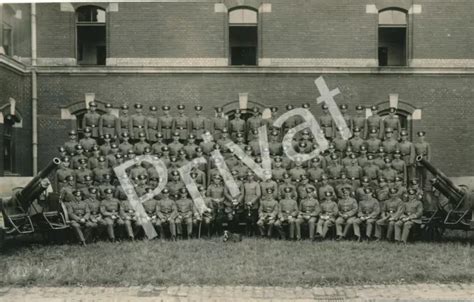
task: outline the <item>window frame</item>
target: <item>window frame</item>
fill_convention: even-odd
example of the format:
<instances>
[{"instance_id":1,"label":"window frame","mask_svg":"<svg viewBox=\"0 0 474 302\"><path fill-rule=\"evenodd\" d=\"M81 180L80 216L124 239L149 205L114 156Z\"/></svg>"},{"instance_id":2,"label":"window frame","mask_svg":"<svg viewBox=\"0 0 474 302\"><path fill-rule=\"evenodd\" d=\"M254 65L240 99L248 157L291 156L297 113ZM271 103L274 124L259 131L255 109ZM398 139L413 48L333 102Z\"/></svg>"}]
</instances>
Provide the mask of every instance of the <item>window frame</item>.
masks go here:
<instances>
[{"instance_id":1,"label":"window frame","mask_svg":"<svg viewBox=\"0 0 474 302\"><path fill-rule=\"evenodd\" d=\"M259 67L259 60L261 56L260 54L261 48L261 25L259 12L256 8L248 6L237 6L228 10L226 14L226 46L226 50L228 61L228 67L235 67L239 68L246 67L254 68L255 67ZM255 53L256 57L255 59L256 63L255 65L232 65L232 50L230 44L230 27L255 27L257 34L257 41ZM244 10L242 9L250 10L256 13L256 23L230 23L230 12L238 10Z\"/></svg>"},{"instance_id":2,"label":"window frame","mask_svg":"<svg viewBox=\"0 0 474 302\"><path fill-rule=\"evenodd\" d=\"M5 22L3 22L2 25L2 45L0 45L4 48L6 56L13 56L14 52L14 27L9 24ZM9 40L10 44L8 49L9 51L7 52L4 46L5 38L5 30L8 29L9 31Z\"/></svg>"},{"instance_id":3,"label":"window frame","mask_svg":"<svg viewBox=\"0 0 474 302\"><path fill-rule=\"evenodd\" d=\"M410 53L411 46L410 39L411 35L409 31L413 27L409 25L411 20L408 11L402 8L398 7L388 7L382 9L378 11L377 16L377 24L376 37L377 35L376 44L376 51L377 58L378 68L403 68L410 67L410 61L411 55L410 57L411 51ZM379 32L381 28L405 28L405 65L391 65L383 66L379 65L379 57L380 37ZM402 25L392 24L394 25L386 24L380 24L379 19L380 13L388 11L394 11L392 10L400 12L405 14L406 18L406 24Z\"/></svg>"},{"instance_id":4,"label":"window frame","mask_svg":"<svg viewBox=\"0 0 474 302\"><path fill-rule=\"evenodd\" d=\"M105 38L106 58L107 60L109 47L108 43L109 39L108 38L108 28L107 23L108 17L108 13L106 9L102 7L95 5L81 5L75 9L75 52L76 64L77 66L96 67L102 67L107 65L106 62L102 65L96 64L79 64L79 40L78 27L104 27L105 34ZM85 7L92 8L96 8L105 12L105 22L93 21L78 21L78 11L82 8L87 8ZM82 50L81 61L83 57L83 52Z\"/></svg>"}]
</instances>

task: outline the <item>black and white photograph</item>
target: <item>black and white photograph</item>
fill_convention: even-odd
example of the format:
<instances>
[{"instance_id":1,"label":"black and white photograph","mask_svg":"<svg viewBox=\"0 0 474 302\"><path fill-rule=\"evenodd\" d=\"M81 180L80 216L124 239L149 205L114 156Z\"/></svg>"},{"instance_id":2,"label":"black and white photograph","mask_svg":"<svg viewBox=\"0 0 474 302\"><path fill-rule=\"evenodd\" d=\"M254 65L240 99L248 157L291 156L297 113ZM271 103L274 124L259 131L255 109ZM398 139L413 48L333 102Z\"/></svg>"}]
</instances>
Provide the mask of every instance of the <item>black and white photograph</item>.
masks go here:
<instances>
[{"instance_id":1,"label":"black and white photograph","mask_svg":"<svg viewBox=\"0 0 474 302\"><path fill-rule=\"evenodd\" d=\"M474 301L474 61L474 0L152 0L122 1L0 0L0 301L74 302L79 301L283 302L326 301Z\"/></svg>"}]
</instances>

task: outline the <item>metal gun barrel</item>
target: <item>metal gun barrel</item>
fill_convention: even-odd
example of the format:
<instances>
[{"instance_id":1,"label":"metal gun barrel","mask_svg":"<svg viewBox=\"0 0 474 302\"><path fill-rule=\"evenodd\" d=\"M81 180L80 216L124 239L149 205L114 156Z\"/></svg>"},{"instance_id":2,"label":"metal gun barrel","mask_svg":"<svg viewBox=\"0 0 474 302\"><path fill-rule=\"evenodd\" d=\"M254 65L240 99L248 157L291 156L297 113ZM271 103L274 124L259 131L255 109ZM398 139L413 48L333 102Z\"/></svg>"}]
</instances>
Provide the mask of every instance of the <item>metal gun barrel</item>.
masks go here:
<instances>
[{"instance_id":1,"label":"metal gun barrel","mask_svg":"<svg viewBox=\"0 0 474 302\"><path fill-rule=\"evenodd\" d=\"M443 186L446 192L447 191L448 191L453 194L444 195L447 197L451 198L458 199L462 198L464 194L462 190L453 183L445 174L435 167L421 156L417 156L416 161L418 162L434 175L438 180L438 186ZM440 192L442 192L443 193L441 189Z\"/></svg>"}]
</instances>

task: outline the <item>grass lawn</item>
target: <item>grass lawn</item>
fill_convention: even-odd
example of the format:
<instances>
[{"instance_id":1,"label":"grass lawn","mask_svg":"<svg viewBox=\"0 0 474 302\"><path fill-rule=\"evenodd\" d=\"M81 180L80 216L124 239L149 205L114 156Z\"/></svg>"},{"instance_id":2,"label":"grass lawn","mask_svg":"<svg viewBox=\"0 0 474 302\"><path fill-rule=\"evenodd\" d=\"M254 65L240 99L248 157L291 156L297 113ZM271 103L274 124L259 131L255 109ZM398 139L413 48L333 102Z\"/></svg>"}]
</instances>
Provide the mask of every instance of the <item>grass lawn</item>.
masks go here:
<instances>
[{"instance_id":1,"label":"grass lawn","mask_svg":"<svg viewBox=\"0 0 474 302\"><path fill-rule=\"evenodd\" d=\"M238 243L222 243L219 238L208 240L197 240L174 242L145 241L113 243L103 242L89 245L84 248L74 245L18 245L0 254L0 286L24 286L28 285L49 286L86 285L90 286L173 285L183 284L194 285L308 286L327 285L387 284L425 282L474 282L474 251L469 243L461 240L439 243L417 243L404 246L386 242L359 243L351 241L340 242L328 241L314 243L307 241L295 242L247 238Z\"/></svg>"}]
</instances>

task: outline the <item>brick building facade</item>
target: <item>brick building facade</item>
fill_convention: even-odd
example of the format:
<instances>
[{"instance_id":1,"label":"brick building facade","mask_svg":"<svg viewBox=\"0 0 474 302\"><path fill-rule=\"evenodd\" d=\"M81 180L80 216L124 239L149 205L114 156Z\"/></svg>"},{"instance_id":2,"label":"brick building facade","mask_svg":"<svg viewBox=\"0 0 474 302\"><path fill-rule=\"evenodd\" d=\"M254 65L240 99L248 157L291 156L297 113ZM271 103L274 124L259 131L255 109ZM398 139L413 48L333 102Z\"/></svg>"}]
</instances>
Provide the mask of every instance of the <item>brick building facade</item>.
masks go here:
<instances>
[{"instance_id":1,"label":"brick building facade","mask_svg":"<svg viewBox=\"0 0 474 302\"><path fill-rule=\"evenodd\" d=\"M355 105L379 104L381 110L397 103L400 115L407 119L409 131L425 130L434 150L433 163L451 176L474 176L474 158L470 155L474 149L473 105L474 87L474 25L472 17L474 1L468 0L297 0L237 0L161 1L157 0L143 3L92 3L16 4L0 4L1 42L0 59L0 148L6 149L6 140L14 155L5 163L5 151L0 153L0 174L30 175L33 170L33 119L37 121L38 152L38 168L43 167L66 138L67 130L76 126L76 116L84 112L87 98L95 99L101 107L106 101L118 108L122 103L164 104L185 104L189 110L197 103L204 105L206 114L213 115L213 106L220 105L228 112L242 106L242 100L248 98L248 107L257 106L263 108L310 102L315 116L321 114L316 98L320 95L313 81L322 74L331 89L339 88L341 93L335 98L338 104L349 104L352 114ZM240 26L255 27L256 43L241 46L255 49L256 66L231 66L234 46L229 13L240 7L255 12L257 22ZM406 16L405 24L395 22L394 30L404 32L402 66L381 66L382 36L379 14L391 9ZM78 11L89 4L103 9L101 27L105 33L87 48L89 41L80 41L86 22L79 24ZM11 108L10 99L14 99L18 122L12 126L6 121ZM90 49L97 50L97 63L85 64ZM37 94L37 115L33 114L32 101L34 90Z\"/></svg>"}]
</instances>

